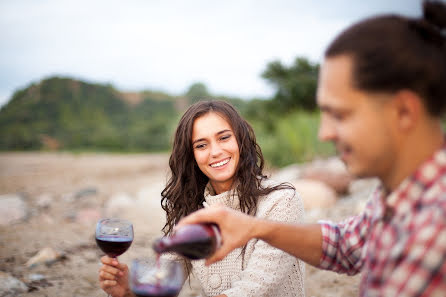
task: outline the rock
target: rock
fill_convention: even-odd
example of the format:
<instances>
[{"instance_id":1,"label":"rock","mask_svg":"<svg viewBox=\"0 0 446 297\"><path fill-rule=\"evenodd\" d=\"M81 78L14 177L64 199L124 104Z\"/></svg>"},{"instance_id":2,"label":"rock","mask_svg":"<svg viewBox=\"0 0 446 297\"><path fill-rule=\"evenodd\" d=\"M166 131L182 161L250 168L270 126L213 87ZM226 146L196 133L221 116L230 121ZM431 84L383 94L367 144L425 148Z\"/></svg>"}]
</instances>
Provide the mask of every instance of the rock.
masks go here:
<instances>
[{"instance_id":1,"label":"rock","mask_svg":"<svg viewBox=\"0 0 446 297\"><path fill-rule=\"evenodd\" d=\"M0 296L6 296L4 297L11 296L15 296L16 294L23 293L28 291L28 288L25 283L24 283L18 279L7 273L0 271Z\"/></svg>"},{"instance_id":2,"label":"rock","mask_svg":"<svg viewBox=\"0 0 446 297\"><path fill-rule=\"evenodd\" d=\"M38 253L27 261L26 264L27 267L30 268L43 264L49 265L57 261L62 258L63 258L63 254L60 253L49 247L46 247L38 252Z\"/></svg>"},{"instance_id":3,"label":"rock","mask_svg":"<svg viewBox=\"0 0 446 297\"><path fill-rule=\"evenodd\" d=\"M48 209L51 205L53 202L53 197L49 194L41 194L43 195L39 195L36 199L36 204L38 208L43 209Z\"/></svg>"},{"instance_id":4,"label":"rock","mask_svg":"<svg viewBox=\"0 0 446 297\"><path fill-rule=\"evenodd\" d=\"M107 217L117 217L124 218L128 215L129 209L134 208L135 208L136 204L133 198L127 194L125 193L120 193L112 196L107 202L105 206L105 212Z\"/></svg>"},{"instance_id":5,"label":"rock","mask_svg":"<svg viewBox=\"0 0 446 297\"><path fill-rule=\"evenodd\" d=\"M297 164L292 164L281 169L273 174L272 177L275 181L280 182L287 182L298 179L299 178L301 174L302 166Z\"/></svg>"},{"instance_id":6,"label":"rock","mask_svg":"<svg viewBox=\"0 0 446 297\"><path fill-rule=\"evenodd\" d=\"M312 180L301 179L290 183L293 184L303 201L304 207L307 210L318 208L329 208L334 206L337 200L337 196L335 191L324 183L320 181Z\"/></svg>"},{"instance_id":7,"label":"rock","mask_svg":"<svg viewBox=\"0 0 446 297\"><path fill-rule=\"evenodd\" d=\"M67 193L63 195L62 194L62 199L67 202L72 202L77 199L78 199L92 195L96 195L98 192L96 188L92 187L89 187L82 189L72 193Z\"/></svg>"},{"instance_id":8,"label":"rock","mask_svg":"<svg viewBox=\"0 0 446 297\"><path fill-rule=\"evenodd\" d=\"M74 194L74 198L77 199L93 195L96 195L98 192L96 188L92 187L88 187L83 189L82 189L78 191Z\"/></svg>"},{"instance_id":9,"label":"rock","mask_svg":"<svg viewBox=\"0 0 446 297\"><path fill-rule=\"evenodd\" d=\"M78 223L85 224L89 224L96 223L102 216L101 217L101 213L99 210L90 208L86 208L79 211L76 215L76 220Z\"/></svg>"},{"instance_id":10,"label":"rock","mask_svg":"<svg viewBox=\"0 0 446 297\"><path fill-rule=\"evenodd\" d=\"M350 183L352 179L345 166L341 160L337 158L331 158L324 160L317 160L312 162L308 164L303 168L301 173L300 178L306 179L317 180L322 182L326 184L335 190L339 194L344 194L348 192Z\"/></svg>"},{"instance_id":11,"label":"rock","mask_svg":"<svg viewBox=\"0 0 446 297\"><path fill-rule=\"evenodd\" d=\"M45 276L41 274L29 274L27 277L27 281L31 282L35 281L39 281L45 279Z\"/></svg>"},{"instance_id":12,"label":"rock","mask_svg":"<svg viewBox=\"0 0 446 297\"><path fill-rule=\"evenodd\" d=\"M25 220L28 216L28 208L26 204L21 197L17 195L10 194L8 195L0 195L0 225L4 225L3 226L21 222Z\"/></svg>"},{"instance_id":13,"label":"rock","mask_svg":"<svg viewBox=\"0 0 446 297\"><path fill-rule=\"evenodd\" d=\"M353 194L358 194L369 195L380 183L379 179L375 178L364 178L362 179L356 179L352 181L349 187L349 192Z\"/></svg>"}]
</instances>

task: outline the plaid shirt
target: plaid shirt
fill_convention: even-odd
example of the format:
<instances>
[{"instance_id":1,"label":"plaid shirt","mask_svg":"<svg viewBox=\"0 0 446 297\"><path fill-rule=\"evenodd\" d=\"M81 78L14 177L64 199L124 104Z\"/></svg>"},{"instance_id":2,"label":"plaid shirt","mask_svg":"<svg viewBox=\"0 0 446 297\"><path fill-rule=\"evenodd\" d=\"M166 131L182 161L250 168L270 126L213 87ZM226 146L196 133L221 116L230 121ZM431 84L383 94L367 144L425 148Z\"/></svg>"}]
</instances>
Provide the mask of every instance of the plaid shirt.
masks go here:
<instances>
[{"instance_id":1,"label":"plaid shirt","mask_svg":"<svg viewBox=\"0 0 446 297\"><path fill-rule=\"evenodd\" d=\"M421 165L413 175L407 178L386 198L382 186L374 192L363 213L338 224L334 224L330 222L320 221L323 237L323 253L319 267L341 273L352 275L362 271L360 290L360 296L446 296L446 145L438 151L431 158Z\"/></svg>"}]
</instances>

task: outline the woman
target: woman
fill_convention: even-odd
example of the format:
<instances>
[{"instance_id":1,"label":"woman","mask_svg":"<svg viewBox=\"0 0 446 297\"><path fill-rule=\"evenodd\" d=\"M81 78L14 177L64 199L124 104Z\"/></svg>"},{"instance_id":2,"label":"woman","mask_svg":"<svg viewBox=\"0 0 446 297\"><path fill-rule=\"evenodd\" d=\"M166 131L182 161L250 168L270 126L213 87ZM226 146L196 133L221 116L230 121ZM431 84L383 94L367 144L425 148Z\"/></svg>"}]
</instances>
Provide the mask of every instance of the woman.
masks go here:
<instances>
[{"instance_id":1,"label":"woman","mask_svg":"<svg viewBox=\"0 0 446 297\"><path fill-rule=\"evenodd\" d=\"M253 129L230 104L222 101L202 101L191 106L182 117L176 130L172 153L169 162L171 176L162 194L162 206L167 215L167 222L162 231L169 235L180 219L206 205L222 204L236 210L261 218L292 223L301 222L303 214L302 203L292 186L285 184L279 184L267 179L263 172L264 161L261 150L256 141ZM304 276L304 264L289 255L258 240L251 240L244 247L235 250L220 262L206 267L204 260L194 261L186 261L186 272L192 272L201 283L203 295L224 297L241 296L304 296L303 280ZM101 287L113 296L124 296L128 288L125 280L127 276L127 267L123 264L110 265L113 261L105 256L102 260L104 264L100 272Z\"/></svg>"}]
</instances>

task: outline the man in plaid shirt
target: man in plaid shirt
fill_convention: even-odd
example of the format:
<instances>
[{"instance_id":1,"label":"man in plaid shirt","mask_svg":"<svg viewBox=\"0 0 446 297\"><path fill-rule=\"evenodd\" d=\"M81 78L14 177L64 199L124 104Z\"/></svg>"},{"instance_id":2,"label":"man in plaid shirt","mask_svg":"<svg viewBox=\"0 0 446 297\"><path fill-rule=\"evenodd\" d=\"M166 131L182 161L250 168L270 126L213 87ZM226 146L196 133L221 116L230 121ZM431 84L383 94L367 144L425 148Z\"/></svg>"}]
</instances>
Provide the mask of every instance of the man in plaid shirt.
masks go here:
<instances>
[{"instance_id":1,"label":"man in plaid shirt","mask_svg":"<svg viewBox=\"0 0 446 297\"><path fill-rule=\"evenodd\" d=\"M322 112L319 136L322 140L333 142L350 173L358 177L378 177L381 182L361 214L338 224L323 221L312 225L293 225L261 220L219 206L198 211L183 219L179 225L204 222L213 222L219 225L224 245L206 262L210 264L221 259L233 249L244 245L252 238L261 239L317 267L351 275L361 272L360 296L446 296L446 145L441 118L446 109L446 4L435 1L424 1L424 18L418 19L387 15L367 19L347 29L336 38L327 49L319 78L317 102Z\"/></svg>"}]
</instances>

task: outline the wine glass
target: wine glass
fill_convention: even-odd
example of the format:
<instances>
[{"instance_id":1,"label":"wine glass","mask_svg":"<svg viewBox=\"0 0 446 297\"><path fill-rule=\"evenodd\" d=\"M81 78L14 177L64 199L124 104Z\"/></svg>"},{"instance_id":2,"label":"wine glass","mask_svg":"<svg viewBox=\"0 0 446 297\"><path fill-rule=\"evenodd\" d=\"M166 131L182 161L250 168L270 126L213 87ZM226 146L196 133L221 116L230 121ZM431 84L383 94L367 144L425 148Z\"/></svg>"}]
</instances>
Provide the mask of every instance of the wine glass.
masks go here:
<instances>
[{"instance_id":1,"label":"wine glass","mask_svg":"<svg viewBox=\"0 0 446 297\"><path fill-rule=\"evenodd\" d=\"M133 240L134 235L133 232L133 227L132 223L126 220L113 218L106 218L98 221L96 228L95 236L96 242L99 248L107 255L112 258L116 258L120 255L124 253L130 246Z\"/></svg>"},{"instance_id":2,"label":"wine glass","mask_svg":"<svg viewBox=\"0 0 446 297\"><path fill-rule=\"evenodd\" d=\"M136 259L132 262L129 281L132 292L138 297L174 297L178 296L184 282L184 272L181 262L162 258L159 257L155 258Z\"/></svg>"}]
</instances>

